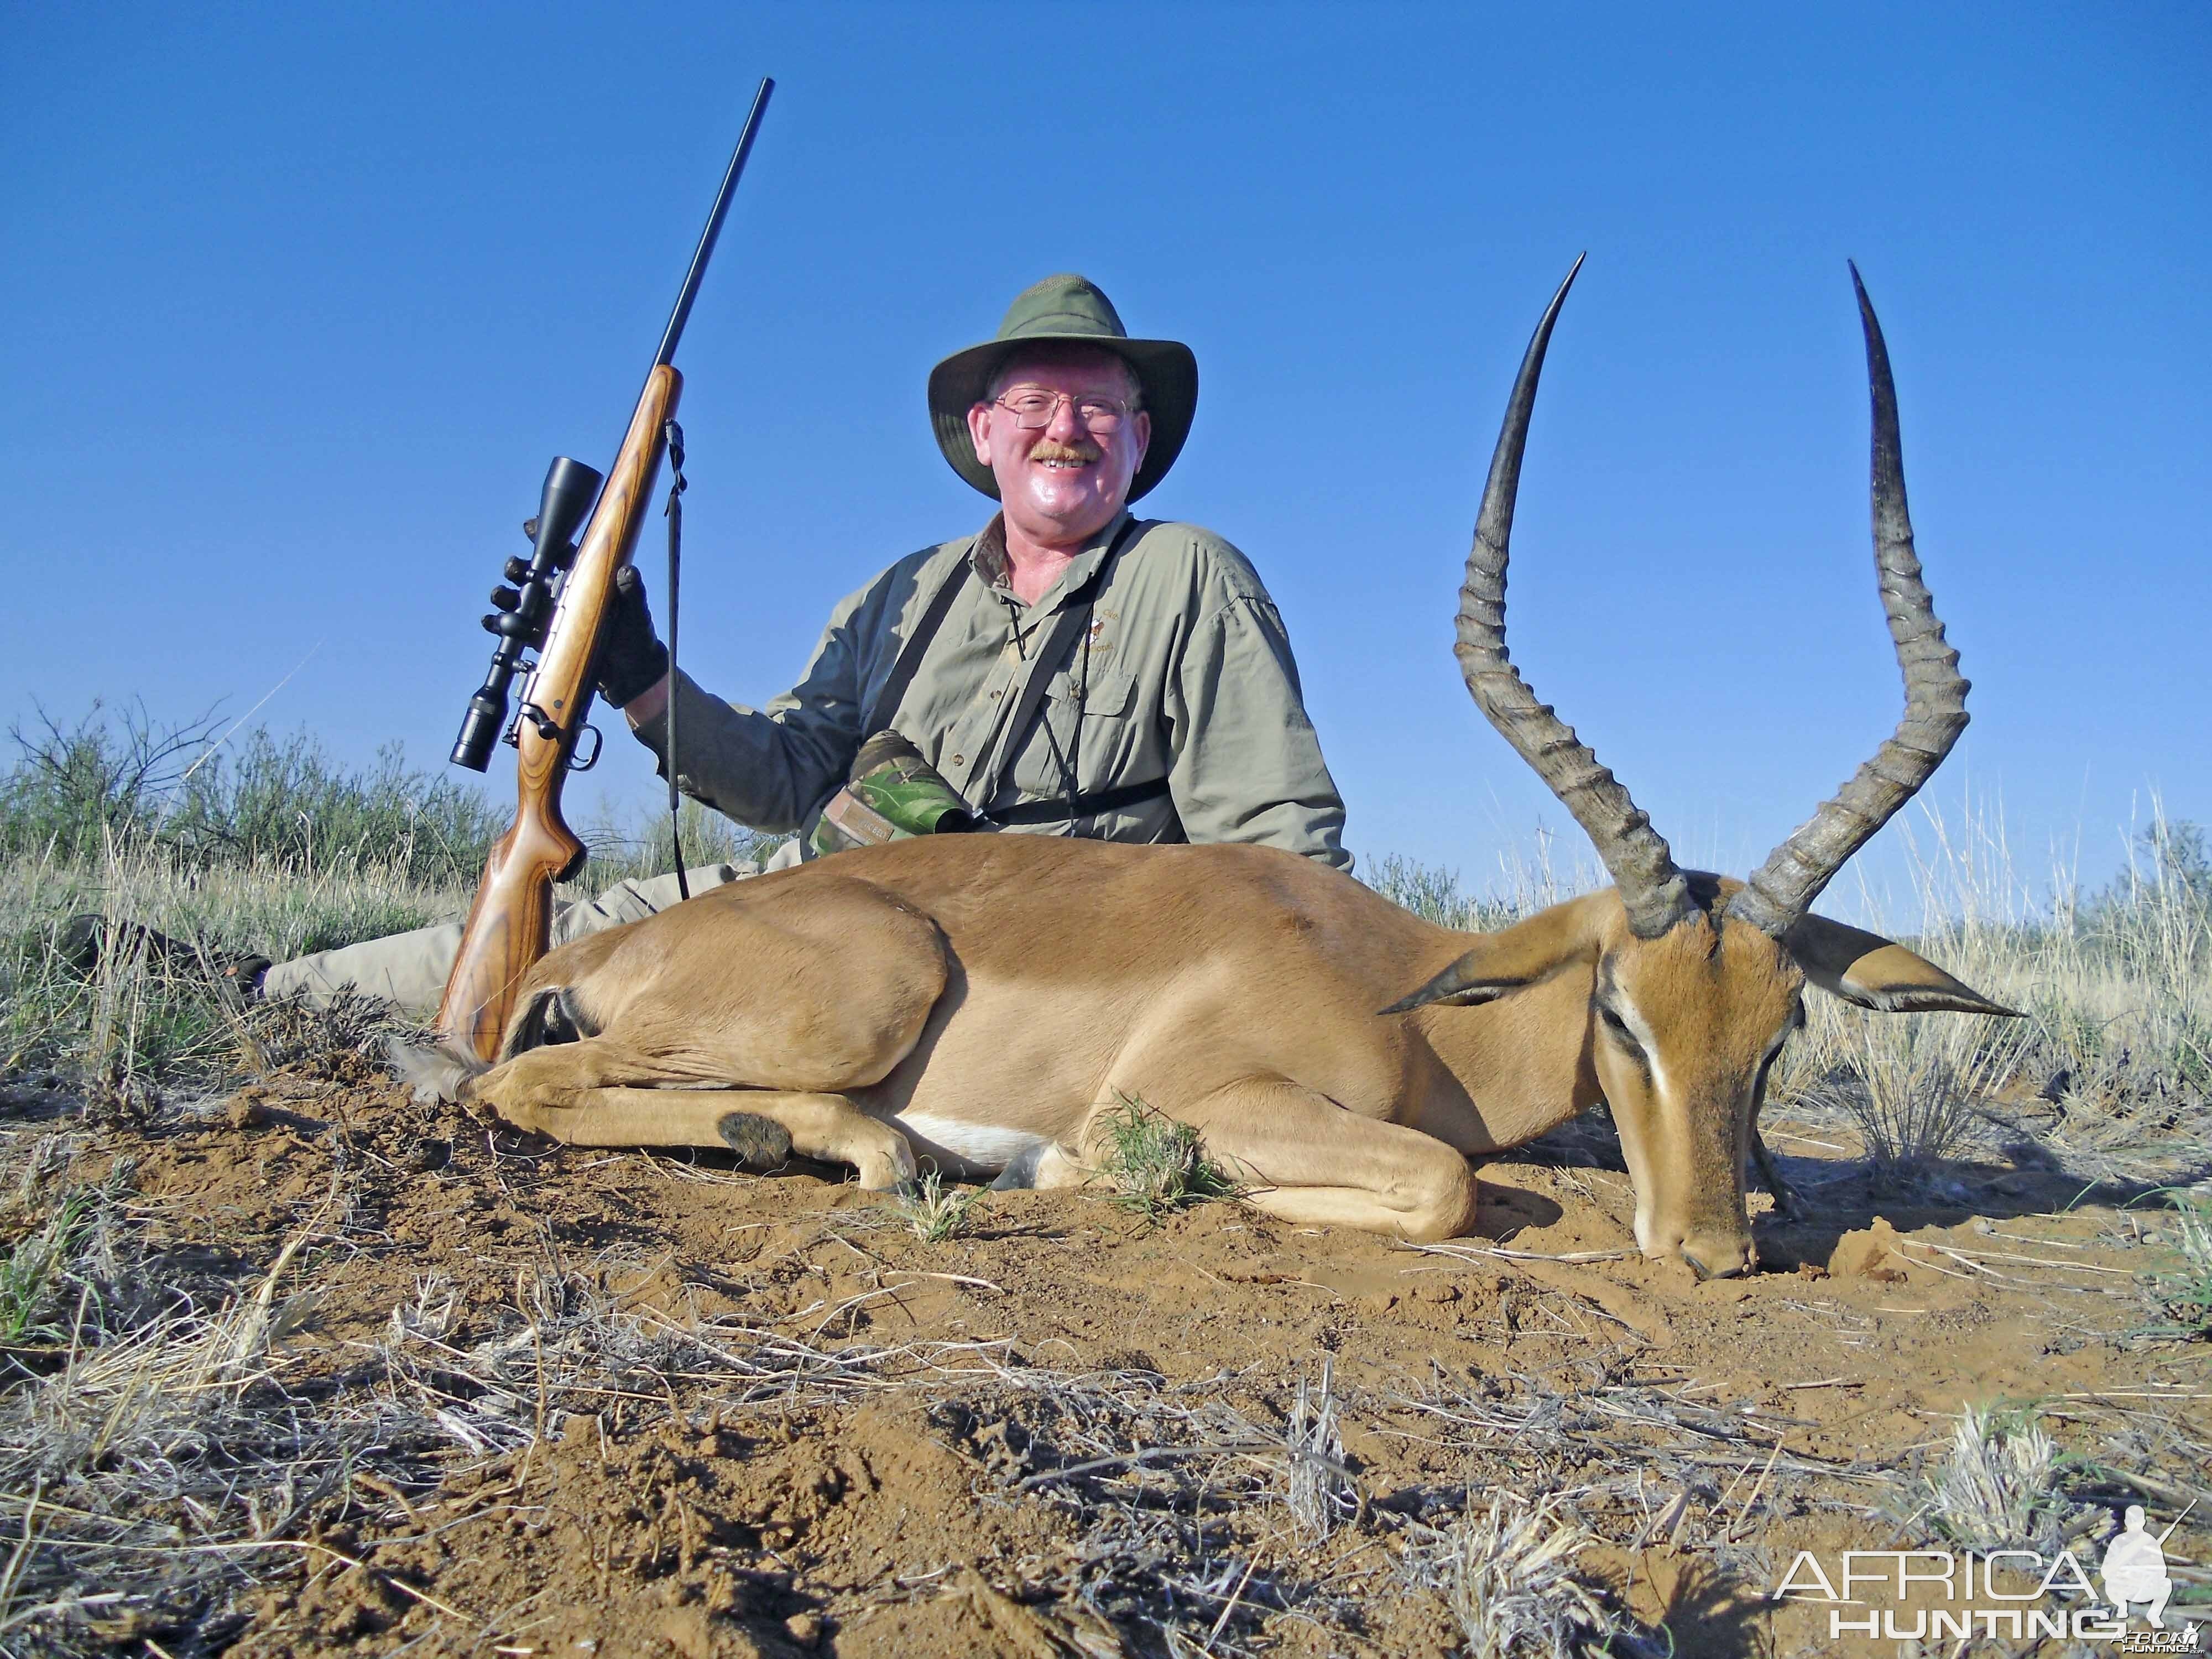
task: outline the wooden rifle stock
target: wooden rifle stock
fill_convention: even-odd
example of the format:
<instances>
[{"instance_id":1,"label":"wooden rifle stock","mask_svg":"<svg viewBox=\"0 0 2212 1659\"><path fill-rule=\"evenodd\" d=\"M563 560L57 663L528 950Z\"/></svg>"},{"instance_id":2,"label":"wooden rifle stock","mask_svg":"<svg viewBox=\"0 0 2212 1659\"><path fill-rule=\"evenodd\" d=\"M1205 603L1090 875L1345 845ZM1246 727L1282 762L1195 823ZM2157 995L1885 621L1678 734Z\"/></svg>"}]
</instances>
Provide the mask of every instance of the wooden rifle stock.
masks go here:
<instances>
[{"instance_id":1,"label":"wooden rifle stock","mask_svg":"<svg viewBox=\"0 0 2212 1659\"><path fill-rule=\"evenodd\" d=\"M594 696L594 659L613 596L615 575L632 557L665 443L664 425L675 411L682 384L679 372L665 362L652 369L582 542L563 582L538 665L526 686L516 735L520 749L518 804L514 823L492 848L437 1015L436 1030L487 1060L495 1059L521 978L549 948L553 885L581 866L586 849L562 819L560 794Z\"/></svg>"}]
</instances>

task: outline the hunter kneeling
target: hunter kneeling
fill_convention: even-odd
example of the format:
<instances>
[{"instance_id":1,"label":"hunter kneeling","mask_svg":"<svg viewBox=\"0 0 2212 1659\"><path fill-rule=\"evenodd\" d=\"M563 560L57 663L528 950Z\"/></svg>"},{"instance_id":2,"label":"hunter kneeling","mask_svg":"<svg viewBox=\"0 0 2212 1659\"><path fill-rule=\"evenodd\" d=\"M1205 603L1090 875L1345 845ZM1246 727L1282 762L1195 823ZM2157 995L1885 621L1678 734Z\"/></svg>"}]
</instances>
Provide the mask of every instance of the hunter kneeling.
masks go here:
<instances>
[{"instance_id":1,"label":"hunter kneeling","mask_svg":"<svg viewBox=\"0 0 2212 1659\"><path fill-rule=\"evenodd\" d=\"M666 706L677 701L680 787L696 799L756 830L796 835L765 866L772 870L869 839L887 781L920 786L971 829L1143 844L1214 841L1274 846L1344 870L1343 805L1320 752L1280 616L1251 565L1230 543L1192 524L1135 519L1127 509L1165 477L1189 434L1198 396L1194 356L1181 342L1130 338L1106 295L1079 276L1050 276L1016 297L994 338L946 356L927 380L933 435L954 471L1001 507L981 532L905 556L836 606L799 684L759 710L723 702L668 666L634 567L618 578L619 610L601 652L600 689L665 769ZM377 995L425 1017L437 1007L463 934L459 920L280 963L250 958L222 963L244 997ZM668 909L679 897L675 875L624 883L555 915L556 946ZM760 871L717 865L686 872L693 895ZM80 947L97 954L93 918Z\"/></svg>"}]
</instances>

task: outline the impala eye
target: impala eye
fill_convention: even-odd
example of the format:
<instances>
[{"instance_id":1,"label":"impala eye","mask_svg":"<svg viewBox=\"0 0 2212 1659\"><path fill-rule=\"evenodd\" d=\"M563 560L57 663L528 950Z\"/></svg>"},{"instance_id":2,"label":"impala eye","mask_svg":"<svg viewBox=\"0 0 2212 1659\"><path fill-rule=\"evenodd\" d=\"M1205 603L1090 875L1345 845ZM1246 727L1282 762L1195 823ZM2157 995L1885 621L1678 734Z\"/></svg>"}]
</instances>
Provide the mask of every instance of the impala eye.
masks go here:
<instances>
[{"instance_id":1,"label":"impala eye","mask_svg":"<svg viewBox=\"0 0 2212 1659\"><path fill-rule=\"evenodd\" d=\"M1601 1022L1609 1035L1616 1041L1631 1049L1640 1052L1641 1045L1626 1022L1612 1006L1600 1003L1597 1008Z\"/></svg>"}]
</instances>

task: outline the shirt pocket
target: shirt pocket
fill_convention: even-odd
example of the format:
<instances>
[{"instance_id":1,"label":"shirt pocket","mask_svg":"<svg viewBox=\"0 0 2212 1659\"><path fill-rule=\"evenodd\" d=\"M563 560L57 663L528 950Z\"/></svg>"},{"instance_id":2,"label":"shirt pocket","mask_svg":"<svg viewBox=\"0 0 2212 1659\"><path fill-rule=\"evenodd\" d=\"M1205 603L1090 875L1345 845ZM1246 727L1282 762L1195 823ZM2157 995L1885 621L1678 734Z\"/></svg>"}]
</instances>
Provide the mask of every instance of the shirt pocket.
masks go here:
<instances>
[{"instance_id":1,"label":"shirt pocket","mask_svg":"<svg viewBox=\"0 0 2212 1659\"><path fill-rule=\"evenodd\" d=\"M1073 759L1082 793L1094 793L1151 781L1166 771L1164 758L1148 753L1147 730L1135 677L1127 670L1093 670L1086 689L1071 675L1056 676L1048 712L1058 765L1063 767ZM1065 771L1055 770L1047 792L1064 788Z\"/></svg>"},{"instance_id":2,"label":"shirt pocket","mask_svg":"<svg viewBox=\"0 0 2212 1659\"><path fill-rule=\"evenodd\" d=\"M1054 678L1054 694L1056 698L1077 703L1085 720L1107 720L1127 718L1134 698L1134 676L1127 671L1103 671L1091 673L1087 688L1080 688L1072 677L1065 674Z\"/></svg>"}]
</instances>

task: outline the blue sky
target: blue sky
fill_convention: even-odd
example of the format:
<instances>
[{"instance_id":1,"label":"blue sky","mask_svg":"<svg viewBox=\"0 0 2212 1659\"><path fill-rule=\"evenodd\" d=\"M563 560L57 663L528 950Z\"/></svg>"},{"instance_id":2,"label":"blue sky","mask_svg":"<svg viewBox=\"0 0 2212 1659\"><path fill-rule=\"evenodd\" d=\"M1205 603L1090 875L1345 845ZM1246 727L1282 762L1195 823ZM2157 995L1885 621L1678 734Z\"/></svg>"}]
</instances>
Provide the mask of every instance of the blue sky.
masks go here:
<instances>
[{"instance_id":1,"label":"blue sky","mask_svg":"<svg viewBox=\"0 0 2212 1659\"><path fill-rule=\"evenodd\" d=\"M1856 258L1890 337L1920 550L1974 690L1972 727L1930 795L1994 801L2029 873L2078 834L2084 873L2102 876L2152 789L2174 816L2212 821L2203 666L2212 517L2212 307L2206 305L2212 12L2200 4L1899 6L35 7L0 9L0 447L8 462L0 703L13 719L141 696L160 714L244 713L295 670L256 717L361 759L386 739L439 766L489 648L474 622L553 453L607 464L756 78L781 87L678 362L688 379L687 666L733 700L760 702L795 678L832 603L900 553L979 527L989 507L947 470L927 434L921 387L937 357L989 334L1014 291L1058 269L1100 281L1135 330L1190 341L1204 386L1192 442L1146 510L1209 525L1251 555L1285 613L1359 854L1405 853L1486 879L1498 849L1563 817L1469 703L1449 650L1460 565L1511 371L1551 287L1588 248L1540 398L1515 539L1513 654L1689 856L1741 871L1810 811L1890 731L1900 697L1871 580L1864 371L1844 260ZM616 731L576 809L651 798L647 757Z\"/></svg>"}]
</instances>

